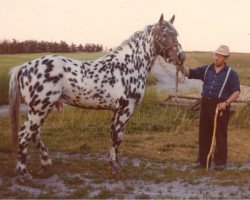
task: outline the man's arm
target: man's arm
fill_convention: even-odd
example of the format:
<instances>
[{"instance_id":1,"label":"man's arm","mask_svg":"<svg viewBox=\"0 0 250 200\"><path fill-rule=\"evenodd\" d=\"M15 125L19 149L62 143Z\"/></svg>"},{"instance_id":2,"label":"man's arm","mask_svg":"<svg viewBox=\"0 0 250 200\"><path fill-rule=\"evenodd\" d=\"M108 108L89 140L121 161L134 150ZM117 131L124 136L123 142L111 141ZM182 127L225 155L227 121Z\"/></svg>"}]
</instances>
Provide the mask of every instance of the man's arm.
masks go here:
<instances>
[{"instance_id":1,"label":"man's arm","mask_svg":"<svg viewBox=\"0 0 250 200\"><path fill-rule=\"evenodd\" d=\"M226 101L228 105L237 100L239 96L240 92L241 91L235 91Z\"/></svg>"},{"instance_id":2,"label":"man's arm","mask_svg":"<svg viewBox=\"0 0 250 200\"><path fill-rule=\"evenodd\" d=\"M219 109L219 111L221 111L225 110L228 105L230 105L230 104L238 99L240 92L241 91L235 91L226 101L218 104L217 106Z\"/></svg>"},{"instance_id":3,"label":"man's arm","mask_svg":"<svg viewBox=\"0 0 250 200\"><path fill-rule=\"evenodd\" d=\"M178 67L178 70L182 72L186 77L190 77L188 76L190 75L189 68L187 68L184 64L182 67Z\"/></svg>"}]
</instances>

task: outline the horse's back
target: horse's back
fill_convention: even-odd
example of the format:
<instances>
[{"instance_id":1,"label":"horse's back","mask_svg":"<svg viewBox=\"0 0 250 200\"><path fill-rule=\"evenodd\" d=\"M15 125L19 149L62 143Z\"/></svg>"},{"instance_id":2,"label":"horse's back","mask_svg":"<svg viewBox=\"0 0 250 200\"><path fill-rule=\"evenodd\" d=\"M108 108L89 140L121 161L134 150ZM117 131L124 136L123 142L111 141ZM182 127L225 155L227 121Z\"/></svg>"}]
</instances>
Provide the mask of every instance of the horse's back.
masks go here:
<instances>
[{"instance_id":1,"label":"horse's back","mask_svg":"<svg viewBox=\"0 0 250 200\"><path fill-rule=\"evenodd\" d=\"M114 109L116 101L121 92L119 83L115 86L109 84L104 81L109 80L107 76L104 79L104 74L98 72L91 62L75 60L60 56L49 55L26 63L19 67L18 77L21 93L26 103L33 109L40 110L51 107L58 102L73 105L80 107L93 108Z\"/></svg>"}]
</instances>

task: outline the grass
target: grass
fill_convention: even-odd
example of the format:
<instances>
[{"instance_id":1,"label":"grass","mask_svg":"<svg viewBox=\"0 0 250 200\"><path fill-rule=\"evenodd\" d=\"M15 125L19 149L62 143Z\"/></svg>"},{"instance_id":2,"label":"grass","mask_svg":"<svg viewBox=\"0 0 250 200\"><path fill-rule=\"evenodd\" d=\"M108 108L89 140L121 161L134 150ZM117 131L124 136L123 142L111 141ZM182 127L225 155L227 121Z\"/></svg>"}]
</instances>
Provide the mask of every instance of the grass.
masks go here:
<instances>
[{"instance_id":1,"label":"grass","mask_svg":"<svg viewBox=\"0 0 250 200\"><path fill-rule=\"evenodd\" d=\"M178 161L187 161L194 160L197 152L197 141L198 113L182 111L181 109L168 107L164 108L159 106L159 98L156 92L151 89L147 89L143 103L137 108L130 121L126 130L125 138L121 150L126 155L143 157L146 152L148 158L158 159L160 161L169 161L173 160L178 156ZM49 149L53 152L60 150L61 151L71 153L94 153L92 152L106 153L109 146L109 135L110 123L112 112L108 111L83 110L78 108L66 107L62 113L54 111L50 114L42 130L45 143L49 146ZM241 142L243 143L239 146L232 151L235 160L245 162L248 158L244 152L247 147L243 141L247 139L247 131L249 128L249 118L247 107L244 111L236 113L231 120L229 130L232 134L232 141L234 147ZM8 117L1 117L0 124L2 131L0 138L0 152L10 153L10 141ZM241 136L239 140L236 135ZM25 115L22 119L24 122Z\"/></svg>"},{"instance_id":2,"label":"grass","mask_svg":"<svg viewBox=\"0 0 250 200\"><path fill-rule=\"evenodd\" d=\"M126 130L124 140L119 149L121 160L125 159L121 171L114 175L108 170L109 166L106 159L110 144L110 138L109 131L112 112L106 111L85 110L67 106L62 113L54 111L50 114L42 129L42 139L52 155L54 165L46 172L40 171L40 166L38 154L33 144L29 144L28 168L33 176L38 182L26 187L43 191L38 196L20 188L14 191L10 189L13 185L15 162L11 154L11 136L9 132L9 117L0 117L1 132L0 137L0 158L1 162L0 181L0 198L98 198L102 199L113 198L126 198L128 194L134 193L146 184L166 184L175 181L181 181L187 185L197 185L204 184L202 178L208 179L206 186L210 184L223 186L234 185L239 187L239 192L227 196L222 192L217 198L249 198L244 191L249 185L248 178L250 174L249 169L242 170L232 169L221 172L211 172L207 175L203 170L194 170L190 168L182 171L183 167L188 166L196 160L198 148L198 113L171 107L159 107L159 101L166 95L157 93L151 87L147 87L144 100L138 107L130 120ZM237 112L231 119L229 128L228 143L228 160L235 165L242 165L250 162L250 144L249 139L250 119L249 108ZM192 58L193 63L209 61L209 54L203 53L188 53L188 59ZM55 182L70 189L68 193L61 196L58 191L64 191L63 187L58 189L48 181L55 175L59 176ZM17 58L14 62L31 58L39 57L43 54L33 54L31 55L11 55L7 60L12 56ZM151 198L146 190L142 190L133 198ZM86 56L91 60L100 55L73 54L68 56L78 58ZM119 182L124 183L124 187L108 187ZM179 197L168 195L163 196L159 191L159 196L153 196L156 198ZM208 193L202 197L216 198ZM26 117L22 115L21 119L22 123ZM133 159L139 160L136 166ZM6 65L6 72L10 65ZM63 156L56 156L58 152ZM142 181L141 185L135 181ZM167 190L172 190L170 186Z\"/></svg>"}]
</instances>

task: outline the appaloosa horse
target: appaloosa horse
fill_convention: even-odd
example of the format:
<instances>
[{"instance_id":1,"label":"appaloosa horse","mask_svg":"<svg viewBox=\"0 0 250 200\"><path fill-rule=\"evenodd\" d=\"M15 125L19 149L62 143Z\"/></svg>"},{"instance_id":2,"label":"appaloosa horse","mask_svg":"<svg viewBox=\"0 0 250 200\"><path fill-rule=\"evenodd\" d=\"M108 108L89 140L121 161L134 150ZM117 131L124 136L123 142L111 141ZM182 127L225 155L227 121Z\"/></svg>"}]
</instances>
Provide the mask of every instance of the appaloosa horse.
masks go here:
<instances>
[{"instance_id":1,"label":"appaloosa horse","mask_svg":"<svg viewBox=\"0 0 250 200\"><path fill-rule=\"evenodd\" d=\"M147 76L150 71L152 65L158 55L162 56L167 62L176 65L181 65L185 59L185 55L177 39L178 34L173 26L174 16L169 21L165 21L162 14L157 24L147 26L143 31L139 31L135 33L112 52L94 61L84 61L69 59L61 56L53 55L46 56L29 62L16 67L11 70L10 88L9 93L11 124L12 122L12 135L14 142L18 143L17 160L16 171L21 180L27 180L30 176L26 167L26 159L28 143L32 140L40 153L41 163L44 168L52 164L48 151L40 138L40 129L46 118L50 112L55 107L61 111L63 107L63 103L81 108L98 109L106 109L114 111L111 127L111 132L112 145L109 154L109 161L112 167L117 167L117 160L118 146L121 144L125 127L135 108L142 100L144 95ZM28 116L18 133L18 122L19 106L21 97L28 106Z\"/></svg>"}]
</instances>

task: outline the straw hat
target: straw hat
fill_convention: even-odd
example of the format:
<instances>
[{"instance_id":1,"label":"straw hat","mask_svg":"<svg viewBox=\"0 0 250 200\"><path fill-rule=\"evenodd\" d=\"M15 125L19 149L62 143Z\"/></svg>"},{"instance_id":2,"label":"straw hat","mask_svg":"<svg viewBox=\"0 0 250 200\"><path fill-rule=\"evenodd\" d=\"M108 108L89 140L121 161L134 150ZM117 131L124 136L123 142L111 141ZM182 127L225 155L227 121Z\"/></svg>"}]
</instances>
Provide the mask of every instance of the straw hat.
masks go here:
<instances>
[{"instance_id":1,"label":"straw hat","mask_svg":"<svg viewBox=\"0 0 250 200\"><path fill-rule=\"evenodd\" d=\"M230 55L229 48L228 46L224 45L220 45L214 53L215 53L225 56L229 56Z\"/></svg>"}]
</instances>

